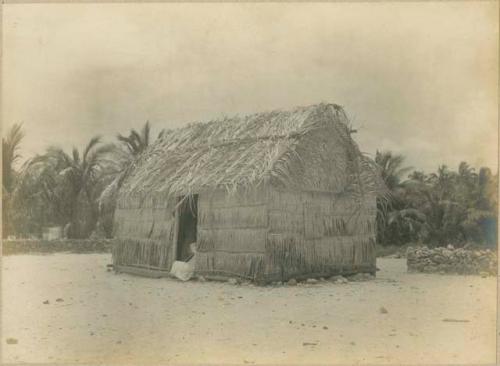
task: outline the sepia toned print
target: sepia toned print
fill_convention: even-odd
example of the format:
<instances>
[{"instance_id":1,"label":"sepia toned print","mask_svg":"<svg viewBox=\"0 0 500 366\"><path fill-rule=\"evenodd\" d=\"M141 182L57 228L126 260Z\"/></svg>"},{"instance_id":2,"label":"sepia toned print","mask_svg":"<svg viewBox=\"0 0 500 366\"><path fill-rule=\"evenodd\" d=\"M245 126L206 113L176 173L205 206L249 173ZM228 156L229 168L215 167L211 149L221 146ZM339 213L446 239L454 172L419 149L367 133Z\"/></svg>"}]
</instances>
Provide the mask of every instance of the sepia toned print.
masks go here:
<instances>
[{"instance_id":1,"label":"sepia toned print","mask_svg":"<svg viewBox=\"0 0 500 366\"><path fill-rule=\"evenodd\" d=\"M495 364L497 355L498 131L498 2L176 3L7 3L2 6L2 222L1 363L103 364Z\"/></svg>"}]
</instances>

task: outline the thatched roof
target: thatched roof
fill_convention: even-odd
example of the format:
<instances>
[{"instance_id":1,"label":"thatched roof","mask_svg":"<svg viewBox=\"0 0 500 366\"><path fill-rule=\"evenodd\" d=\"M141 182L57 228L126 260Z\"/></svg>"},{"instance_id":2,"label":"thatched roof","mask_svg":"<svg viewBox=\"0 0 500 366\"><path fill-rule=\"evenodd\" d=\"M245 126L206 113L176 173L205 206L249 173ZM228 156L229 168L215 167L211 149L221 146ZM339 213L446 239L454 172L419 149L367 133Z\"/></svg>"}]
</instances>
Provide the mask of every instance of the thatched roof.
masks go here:
<instances>
[{"instance_id":1,"label":"thatched roof","mask_svg":"<svg viewBox=\"0 0 500 366\"><path fill-rule=\"evenodd\" d=\"M194 193L219 188L231 190L241 187L253 186L266 182L292 188L298 186L315 188L319 183L305 181L311 174L307 175L304 165L316 166L314 162L304 161L304 156L317 150L317 155L309 154L308 158L316 158L318 164L325 159L325 154L320 154L321 146L315 146L317 141L309 141L316 130L328 129L336 138L336 144L350 151L351 162L346 162L345 155L335 163L336 169L329 174L347 177L346 169L355 173L356 178L338 180L338 190L345 189L348 181L359 183L362 176L364 186L379 187L377 176L369 162L360 152L350 135L348 120L342 108L332 104L318 104L286 111L275 111L215 120L207 123L193 123L183 128L164 131L155 143L151 145L129 171L120 191L122 197L142 192L155 193L164 193L169 196ZM336 156L331 156L331 160L335 161Z\"/></svg>"}]
</instances>

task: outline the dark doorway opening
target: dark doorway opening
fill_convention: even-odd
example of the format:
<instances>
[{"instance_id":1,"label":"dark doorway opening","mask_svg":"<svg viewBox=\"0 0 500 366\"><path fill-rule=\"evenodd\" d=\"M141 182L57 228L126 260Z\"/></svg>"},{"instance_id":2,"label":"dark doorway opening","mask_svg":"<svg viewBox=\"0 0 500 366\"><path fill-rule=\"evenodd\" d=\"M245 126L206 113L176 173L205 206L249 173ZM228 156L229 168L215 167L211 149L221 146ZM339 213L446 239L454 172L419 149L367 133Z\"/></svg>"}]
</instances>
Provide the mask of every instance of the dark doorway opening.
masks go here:
<instances>
[{"instance_id":1,"label":"dark doorway opening","mask_svg":"<svg viewBox=\"0 0 500 366\"><path fill-rule=\"evenodd\" d=\"M178 231L176 251L176 260L185 262L192 258L194 254L190 248L190 244L191 244L197 241L197 216L198 212L197 207L198 199L198 195L194 195L187 197L180 197L178 201L182 201L178 208Z\"/></svg>"}]
</instances>

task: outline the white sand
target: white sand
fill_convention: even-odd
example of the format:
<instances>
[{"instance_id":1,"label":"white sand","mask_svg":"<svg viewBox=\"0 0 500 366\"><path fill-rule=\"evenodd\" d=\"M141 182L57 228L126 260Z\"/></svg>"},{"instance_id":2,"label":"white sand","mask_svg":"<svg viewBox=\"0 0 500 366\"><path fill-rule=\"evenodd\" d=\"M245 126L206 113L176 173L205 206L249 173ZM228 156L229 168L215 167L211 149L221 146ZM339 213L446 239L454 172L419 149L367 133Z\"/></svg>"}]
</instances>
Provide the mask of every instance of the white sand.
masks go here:
<instances>
[{"instance_id":1,"label":"white sand","mask_svg":"<svg viewBox=\"0 0 500 366\"><path fill-rule=\"evenodd\" d=\"M3 257L2 362L44 362L195 363L335 363L493 363L495 359L496 279L490 277L413 274L406 273L405 261L400 259L380 259L378 265L381 269L376 280L342 285L328 283L316 285L279 288L229 285L225 283L178 282L170 279L150 279L106 272L105 264L110 263L110 254L57 254L40 256L24 255ZM465 320L469 322L443 322L445 318ZM18 339L18 344L6 344L6 338ZM379 312L381 305L389 311L386 315ZM55 302L60 297L65 302Z\"/></svg>"}]
</instances>

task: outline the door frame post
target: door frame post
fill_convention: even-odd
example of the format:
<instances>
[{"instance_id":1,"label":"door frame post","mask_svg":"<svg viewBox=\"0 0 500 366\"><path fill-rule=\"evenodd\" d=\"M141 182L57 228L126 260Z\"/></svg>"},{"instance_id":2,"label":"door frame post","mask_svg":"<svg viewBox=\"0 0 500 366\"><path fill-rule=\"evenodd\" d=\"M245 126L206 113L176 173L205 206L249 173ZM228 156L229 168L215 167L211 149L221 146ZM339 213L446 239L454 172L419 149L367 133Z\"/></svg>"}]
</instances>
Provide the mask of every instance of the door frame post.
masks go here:
<instances>
[{"instance_id":1,"label":"door frame post","mask_svg":"<svg viewBox=\"0 0 500 366\"><path fill-rule=\"evenodd\" d=\"M178 238L179 234L180 216L180 209L181 205L177 204L176 203L174 214L174 233L173 237L172 254L172 259L173 257L172 263L178 260L177 256Z\"/></svg>"}]
</instances>

